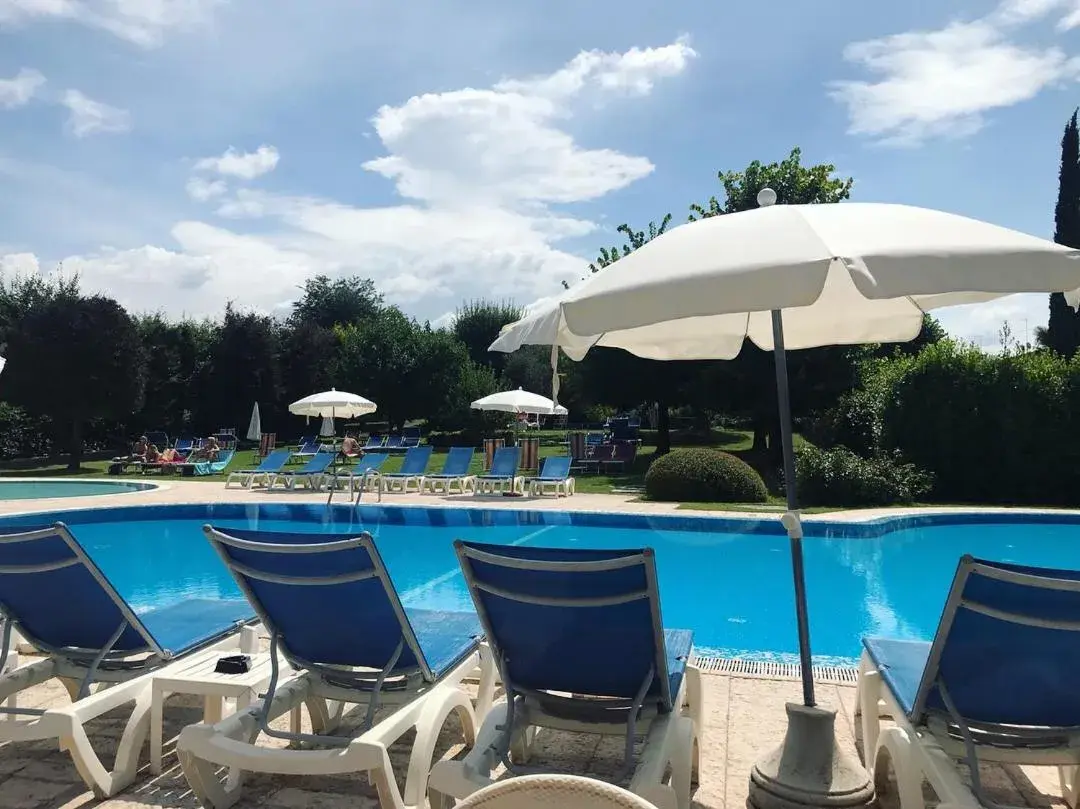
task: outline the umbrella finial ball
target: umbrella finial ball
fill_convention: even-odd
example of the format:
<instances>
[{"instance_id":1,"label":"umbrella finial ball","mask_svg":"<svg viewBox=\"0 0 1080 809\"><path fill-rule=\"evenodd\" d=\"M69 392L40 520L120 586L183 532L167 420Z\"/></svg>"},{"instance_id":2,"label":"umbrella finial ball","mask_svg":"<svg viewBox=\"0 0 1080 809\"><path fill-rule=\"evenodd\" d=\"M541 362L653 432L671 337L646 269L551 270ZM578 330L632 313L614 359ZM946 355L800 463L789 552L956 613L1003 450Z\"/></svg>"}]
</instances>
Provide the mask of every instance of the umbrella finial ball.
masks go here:
<instances>
[{"instance_id":1,"label":"umbrella finial ball","mask_svg":"<svg viewBox=\"0 0 1080 809\"><path fill-rule=\"evenodd\" d=\"M756 198L757 202L760 207L768 207L774 205L777 200L777 194L773 189L766 187L759 191Z\"/></svg>"}]
</instances>

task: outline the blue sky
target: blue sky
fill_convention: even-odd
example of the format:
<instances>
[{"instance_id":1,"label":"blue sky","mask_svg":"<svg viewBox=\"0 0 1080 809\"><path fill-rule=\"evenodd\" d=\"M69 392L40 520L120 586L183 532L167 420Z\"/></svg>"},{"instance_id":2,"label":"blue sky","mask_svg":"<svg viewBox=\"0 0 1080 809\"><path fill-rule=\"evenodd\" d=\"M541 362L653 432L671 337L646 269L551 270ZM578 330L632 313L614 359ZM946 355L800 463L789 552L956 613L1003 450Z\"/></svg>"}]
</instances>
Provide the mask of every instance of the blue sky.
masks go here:
<instances>
[{"instance_id":1,"label":"blue sky","mask_svg":"<svg viewBox=\"0 0 1080 809\"><path fill-rule=\"evenodd\" d=\"M289 304L303 278L317 272L371 276L391 300L418 317L439 320L469 297L498 297L527 303L578 277L600 246L617 242L614 227L625 220L639 227L717 192L716 171L782 158L797 144L808 162L831 162L856 180L853 199L912 203L969 215L1043 236L1051 236L1061 128L1080 99L1080 0L884 4L837 0L822 5L786 0L731 4L663 4L601 0L418 0L396 3L320 0L0 0L0 267L4 272L51 271L59 262L134 310L219 315L227 301L270 312ZM949 330L993 348L1003 320L1019 336L1046 321L1046 296L1020 297L943 315Z\"/></svg>"}]
</instances>

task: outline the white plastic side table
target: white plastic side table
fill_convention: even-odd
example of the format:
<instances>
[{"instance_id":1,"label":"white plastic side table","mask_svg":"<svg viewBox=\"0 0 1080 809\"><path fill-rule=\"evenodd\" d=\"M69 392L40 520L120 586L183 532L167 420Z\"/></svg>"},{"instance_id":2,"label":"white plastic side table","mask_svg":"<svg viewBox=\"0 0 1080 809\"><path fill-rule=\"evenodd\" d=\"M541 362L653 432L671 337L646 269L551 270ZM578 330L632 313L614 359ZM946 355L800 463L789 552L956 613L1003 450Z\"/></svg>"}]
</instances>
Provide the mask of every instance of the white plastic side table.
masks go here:
<instances>
[{"instance_id":1,"label":"white plastic side table","mask_svg":"<svg viewBox=\"0 0 1080 809\"><path fill-rule=\"evenodd\" d=\"M169 666L153 679L152 687L150 768L154 775L162 772L163 744L163 712L165 699L172 694L185 694L204 697L204 723L214 724L222 720L224 699L235 700L237 711L247 708L258 693L266 688L272 678L269 653L252 653L258 642L257 635L248 627L241 630L240 649L232 651L213 649L198 653ZM249 671L238 674L224 674L214 672L218 659L236 653L248 654L252 660Z\"/></svg>"}]
</instances>

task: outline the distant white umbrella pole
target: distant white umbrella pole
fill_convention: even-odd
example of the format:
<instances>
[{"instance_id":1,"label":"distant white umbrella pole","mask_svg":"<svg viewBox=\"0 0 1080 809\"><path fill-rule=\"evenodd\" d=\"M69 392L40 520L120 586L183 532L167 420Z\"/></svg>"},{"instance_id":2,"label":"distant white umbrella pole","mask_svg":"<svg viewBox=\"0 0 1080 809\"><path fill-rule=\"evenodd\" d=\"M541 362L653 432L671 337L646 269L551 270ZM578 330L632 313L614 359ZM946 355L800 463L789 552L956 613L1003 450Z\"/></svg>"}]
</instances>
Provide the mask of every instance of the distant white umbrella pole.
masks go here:
<instances>
[{"instance_id":1,"label":"distant white umbrella pole","mask_svg":"<svg viewBox=\"0 0 1080 809\"><path fill-rule=\"evenodd\" d=\"M261 426L260 409L257 401L253 408L246 436L248 440L257 442L261 440Z\"/></svg>"}]
</instances>

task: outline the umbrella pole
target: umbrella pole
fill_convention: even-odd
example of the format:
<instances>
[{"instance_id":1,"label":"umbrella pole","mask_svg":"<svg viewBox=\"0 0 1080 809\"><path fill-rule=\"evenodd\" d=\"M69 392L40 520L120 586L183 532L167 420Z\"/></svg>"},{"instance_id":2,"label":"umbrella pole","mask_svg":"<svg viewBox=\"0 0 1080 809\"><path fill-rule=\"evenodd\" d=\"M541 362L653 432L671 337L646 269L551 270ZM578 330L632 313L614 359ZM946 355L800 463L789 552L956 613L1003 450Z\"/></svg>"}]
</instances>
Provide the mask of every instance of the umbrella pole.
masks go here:
<instances>
[{"instance_id":1,"label":"umbrella pole","mask_svg":"<svg viewBox=\"0 0 1080 809\"><path fill-rule=\"evenodd\" d=\"M801 522L798 513L788 378L781 311L773 310L772 322L787 505L783 521L790 540L798 625L803 703L787 703L788 724L783 742L753 766L750 776L748 804L754 809L807 809L812 806L833 809L858 809L869 806L874 801L874 788L870 777L859 761L837 745L835 734L836 711L815 706L804 575Z\"/></svg>"},{"instance_id":2,"label":"umbrella pole","mask_svg":"<svg viewBox=\"0 0 1080 809\"><path fill-rule=\"evenodd\" d=\"M784 518L784 524L788 531L793 575L800 662L804 705L812 707L816 704L812 671L812 663L802 544L802 532L798 514L798 509L790 397L782 318L781 311L775 310L771 312L774 347L774 359L779 411L787 512Z\"/></svg>"}]
</instances>

